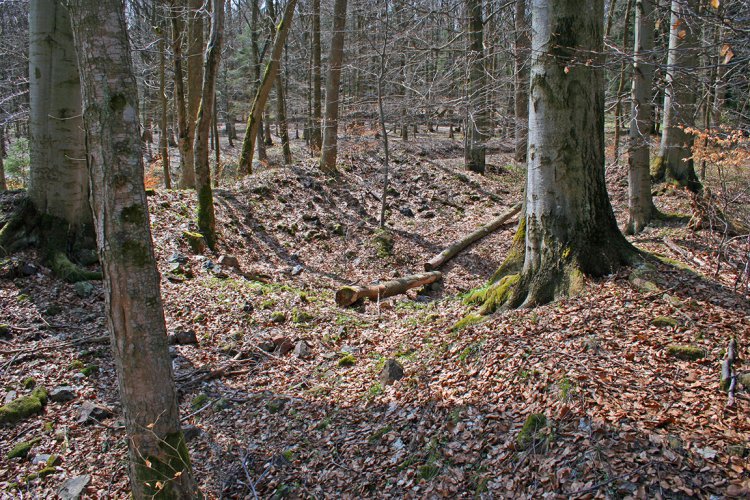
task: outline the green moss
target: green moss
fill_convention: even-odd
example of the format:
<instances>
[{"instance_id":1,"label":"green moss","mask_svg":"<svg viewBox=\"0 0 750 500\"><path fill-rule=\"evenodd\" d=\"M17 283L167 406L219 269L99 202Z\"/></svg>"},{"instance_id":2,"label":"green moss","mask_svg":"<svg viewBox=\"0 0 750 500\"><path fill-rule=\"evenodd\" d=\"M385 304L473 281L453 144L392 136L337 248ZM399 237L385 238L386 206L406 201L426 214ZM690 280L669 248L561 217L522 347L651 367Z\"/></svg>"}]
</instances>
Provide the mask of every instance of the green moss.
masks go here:
<instances>
[{"instance_id":1,"label":"green moss","mask_svg":"<svg viewBox=\"0 0 750 500\"><path fill-rule=\"evenodd\" d=\"M173 487L173 482L180 480L181 475L191 468L188 449L182 431L167 435L159 444L159 456L148 456L140 463L136 464L136 474L138 482L145 485L145 493L147 497L155 499L167 499L176 498L177 493Z\"/></svg>"},{"instance_id":2,"label":"green moss","mask_svg":"<svg viewBox=\"0 0 750 500\"><path fill-rule=\"evenodd\" d=\"M282 323L286 321L286 315L284 312L280 311L273 311L271 315L271 321L275 323Z\"/></svg>"},{"instance_id":3,"label":"green moss","mask_svg":"<svg viewBox=\"0 0 750 500\"><path fill-rule=\"evenodd\" d=\"M207 404L209 400L209 397L205 394L202 393L197 396L193 399L191 403L191 407L193 410L197 410L201 408Z\"/></svg>"},{"instance_id":4,"label":"green moss","mask_svg":"<svg viewBox=\"0 0 750 500\"><path fill-rule=\"evenodd\" d=\"M70 367L73 369L79 370L84 368L85 366L85 364L80 360L75 360L71 362Z\"/></svg>"},{"instance_id":5,"label":"green moss","mask_svg":"<svg viewBox=\"0 0 750 500\"><path fill-rule=\"evenodd\" d=\"M340 358L338 362L338 366L345 367L351 366L355 364L356 364L356 359L352 354L346 353L348 354L345 354Z\"/></svg>"},{"instance_id":6,"label":"green moss","mask_svg":"<svg viewBox=\"0 0 750 500\"><path fill-rule=\"evenodd\" d=\"M424 479L425 481L429 481L433 479L439 475L440 471L440 467L435 464L426 464L419 467L417 472L420 478Z\"/></svg>"},{"instance_id":7,"label":"green moss","mask_svg":"<svg viewBox=\"0 0 750 500\"><path fill-rule=\"evenodd\" d=\"M541 433L548 423L545 415L541 413L533 413L528 416L520 432L517 437L517 443L520 448L524 449L528 448L542 439Z\"/></svg>"},{"instance_id":8,"label":"green moss","mask_svg":"<svg viewBox=\"0 0 750 500\"><path fill-rule=\"evenodd\" d=\"M472 313L466 316L453 325L450 331L457 332L472 325L476 324L482 321L482 316Z\"/></svg>"},{"instance_id":9,"label":"green moss","mask_svg":"<svg viewBox=\"0 0 750 500\"><path fill-rule=\"evenodd\" d=\"M80 371L84 376L88 377L98 372L99 371L99 367L98 365L92 364L80 370Z\"/></svg>"},{"instance_id":10,"label":"green moss","mask_svg":"<svg viewBox=\"0 0 750 500\"><path fill-rule=\"evenodd\" d=\"M135 204L130 206L123 209L121 213L121 217L122 221L128 223L138 225L143 224L147 221L147 217L143 205L139 204Z\"/></svg>"},{"instance_id":11,"label":"green moss","mask_svg":"<svg viewBox=\"0 0 750 500\"><path fill-rule=\"evenodd\" d=\"M194 254L200 254L204 252L206 248L206 241L201 233L199 233L188 231L183 231L182 236L187 242L191 249Z\"/></svg>"},{"instance_id":12,"label":"green moss","mask_svg":"<svg viewBox=\"0 0 750 500\"><path fill-rule=\"evenodd\" d=\"M651 320L651 325L658 327L674 327L678 326L677 320L671 317L663 316L657 316Z\"/></svg>"},{"instance_id":13,"label":"green moss","mask_svg":"<svg viewBox=\"0 0 750 500\"><path fill-rule=\"evenodd\" d=\"M666 167L665 158L662 156L656 156L651 160L650 169L650 175L653 182L660 182L664 180L665 176Z\"/></svg>"},{"instance_id":14,"label":"green moss","mask_svg":"<svg viewBox=\"0 0 750 500\"><path fill-rule=\"evenodd\" d=\"M314 316L304 311L294 308L292 311L292 322L296 324L308 323L314 319Z\"/></svg>"},{"instance_id":15,"label":"green moss","mask_svg":"<svg viewBox=\"0 0 750 500\"><path fill-rule=\"evenodd\" d=\"M699 347L688 345L671 345L667 347L667 355L684 360L698 360L706 357L706 353L705 350Z\"/></svg>"},{"instance_id":16,"label":"green moss","mask_svg":"<svg viewBox=\"0 0 750 500\"><path fill-rule=\"evenodd\" d=\"M58 251L51 252L47 259L48 264L55 275L68 282L73 283L81 281L98 280L102 280L102 274L99 272L93 272L82 269L73 263L64 252Z\"/></svg>"},{"instance_id":17,"label":"green moss","mask_svg":"<svg viewBox=\"0 0 750 500\"><path fill-rule=\"evenodd\" d=\"M31 448L40 442L42 438L35 438L28 441L21 442L16 444L6 455L8 459L17 458L26 458Z\"/></svg>"},{"instance_id":18,"label":"green moss","mask_svg":"<svg viewBox=\"0 0 750 500\"><path fill-rule=\"evenodd\" d=\"M28 377L23 380L21 384L23 388L28 390L33 389L36 385L36 380L32 377Z\"/></svg>"},{"instance_id":19,"label":"green moss","mask_svg":"<svg viewBox=\"0 0 750 500\"><path fill-rule=\"evenodd\" d=\"M30 395L23 396L16 399L4 406L0 407L0 424L14 424L30 416L41 412L47 400L47 392L42 388L35 388Z\"/></svg>"},{"instance_id":20,"label":"green moss","mask_svg":"<svg viewBox=\"0 0 750 500\"><path fill-rule=\"evenodd\" d=\"M394 244L394 239L392 234L387 229L378 229L375 233L372 239L373 244L376 249L376 255L380 258L386 258L392 255Z\"/></svg>"},{"instance_id":21,"label":"green moss","mask_svg":"<svg viewBox=\"0 0 750 500\"><path fill-rule=\"evenodd\" d=\"M209 248L214 249L216 244L215 221L215 217L213 203L213 195L210 183L206 183L200 190L198 194L198 202L197 221L198 227L206 242Z\"/></svg>"}]
</instances>

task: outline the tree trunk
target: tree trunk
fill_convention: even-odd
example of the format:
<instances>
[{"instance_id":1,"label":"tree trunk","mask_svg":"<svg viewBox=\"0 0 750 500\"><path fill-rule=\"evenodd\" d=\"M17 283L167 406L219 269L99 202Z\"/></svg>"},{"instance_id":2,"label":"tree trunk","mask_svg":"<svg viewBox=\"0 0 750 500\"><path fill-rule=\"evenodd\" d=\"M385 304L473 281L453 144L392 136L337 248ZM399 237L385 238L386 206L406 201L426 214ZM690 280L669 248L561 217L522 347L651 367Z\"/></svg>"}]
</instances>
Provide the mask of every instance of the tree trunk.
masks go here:
<instances>
[{"instance_id":1,"label":"tree trunk","mask_svg":"<svg viewBox=\"0 0 750 500\"><path fill-rule=\"evenodd\" d=\"M290 143L286 113L286 106L283 77L280 70L276 78L276 89L277 119L280 131L280 136L282 143L284 161L286 165L291 165L293 160L291 152Z\"/></svg>"},{"instance_id":2,"label":"tree trunk","mask_svg":"<svg viewBox=\"0 0 750 500\"><path fill-rule=\"evenodd\" d=\"M251 16L252 20L251 39L251 46L255 76L254 90L256 94L260 86L261 78L261 57L258 40L259 36L257 27L260 25L259 16L259 11L258 0L252 0L251 8L252 10ZM261 162L267 159L267 154L265 144L263 140L263 123L262 114L260 115L256 143L258 151L258 158Z\"/></svg>"},{"instance_id":3,"label":"tree trunk","mask_svg":"<svg viewBox=\"0 0 750 500\"><path fill-rule=\"evenodd\" d=\"M187 159L183 176L183 188L197 188L197 174L195 170L195 146L196 124L202 93L204 41L203 0L188 0L188 14L187 37L188 43L187 66L187 119L188 143L191 149L190 158Z\"/></svg>"},{"instance_id":4,"label":"tree trunk","mask_svg":"<svg viewBox=\"0 0 750 500\"><path fill-rule=\"evenodd\" d=\"M248 120L239 161L239 171L246 174L252 173L252 162L254 151L262 116L268 96L276 78L282 53L288 32L293 19L296 0L290 0L286 8L281 22L277 27L272 52L261 82L257 90Z\"/></svg>"},{"instance_id":5,"label":"tree trunk","mask_svg":"<svg viewBox=\"0 0 750 500\"><path fill-rule=\"evenodd\" d=\"M469 96L465 146L465 169L480 173L485 173L485 165L487 130L487 107L483 43L483 23L482 0L466 0L466 7L469 18L468 37L470 41L470 47L467 56L469 67L469 77L468 86Z\"/></svg>"},{"instance_id":6,"label":"tree trunk","mask_svg":"<svg viewBox=\"0 0 750 500\"><path fill-rule=\"evenodd\" d=\"M60 245L59 250L65 251L69 238L75 238L85 227L93 236L92 215L89 203L89 179L85 161L79 76L68 10L64 3L51 0L33 0L30 5L29 25L30 41L29 63L30 121L30 153L31 167L28 194L38 213L63 221L63 240L51 244ZM136 130L136 136L140 138L140 132Z\"/></svg>"},{"instance_id":7,"label":"tree trunk","mask_svg":"<svg viewBox=\"0 0 750 500\"><path fill-rule=\"evenodd\" d=\"M650 136L652 111L651 107L654 66L653 47L654 19L653 0L636 0L635 10L634 51L632 93L632 114L629 138L629 169L628 173L629 187L629 217L626 227L626 234L636 234L643 230L649 223L654 211L649 170L650 152Z\"/></svg>"},{"instance_id":8,"label":"tree trunk","mask_svg":"<svg viewBox=\"0 0 750 500\"><path fill-rule=\"evenodd\" d=\"M160 121L160 148L161 152L164 182L166 189L171 189L170 159L169 155L168 138L167 127L168 129L168 99L166 93L166 45L165 41L166 33L165 26L162 24L159 29L159 74Z\"/></svg>"},{"instance_id":9,"label":"tree trunk","mask_svg":"<svg viewBox=\"0 0 750 500\"><path fill-rule=\"evenodd\" d=\"M515 47L514 60L515 64L514 79L514 85L515 145L514 159L520 163L525 163L527 155L528 121L528 74L528 64L530 41L529 29L526 17L526 0L517 0L515 14Z\"/></svg>"},{"instance_id":10,"label":"tree trunk","mask_svg":"<svg viewBox=\"0 0 750 500\"><path fill-rule=\"evenodd\" d=\"M173 78L174 82L174 105L176 109L178 134L178 147L180 151L180 158L181 176L179 182L181 188L192 188L195 184L195 179L192 146L189 133L182 65L182 38L183 26L181 20L182 11L175 9L178 5L182 6L182 0L172 0L170 5L172 9L170 20L171 26L174 72Z\"/></svg>"},{"instance_id":11,"label":"tree trunk","mask_svg":"<svg viewBox=\"0 0 750 500\"><path fill-rule=\"evenodd\" d=\"M368 298L373 300L377 300L406 292L411 289L438 281L442 278L442 273L438 271L432 271L414 275L408 276L373 285L361 286L349 286L343 287L336 292L335 299L338 306L343 307L349 306L364 298Z\"/></svg>"},{"instance_id":12,"label":"tree trunk","mask_svg":"<svg viewBox=\"0 0 750 500\"><path fill-rule=\"evenodd\" d=\"M614 113L614 126L615 124L613 143L614 141L614 158L616 164L619 160L620 152L619 146L620 142L621 127L622 96L625 87L626 73L626 65L624 61L621 63L618 84L616 92L616 101ZM626 8L624 23L623 44L623 51L627 51L627 47L629 43L629 25L633 2L633 0L628 0Z\"/></svg>"},{"instance_id":13,"label":"tree trunk","mask_svg":"<svg viewBox=\"0 0 750 500\"><path fill-rule=\"evenodd\" d=\"M694 127L696 92L699 87L696 74L698 53L697 38L699 20L694 15L697 11L697 0L672 0L670 32L666 77L661 143L659 152L653 163L651 171L652 178L656 181L668 180L696 192L702 189L694 169L692 154L693 136L685 131L685 127Z\"/></svg>"},{"instance_id":14,"label":"tree trunk","mask_svg":"<svg viewBox=\"0 0 750 500\"><path fill-rule=\"evenodd\" d=\"M604 174L604 104L602 50L603 0L595 0L583 4L566 0L533 0L531 74L529 120L529 153L524 211L509 255L493 277L490 286L476 291L470 299L482 303L482 313L490 313L500 306L531 307L577 291L583 285L583 275L599 276L610 273L633 258L637 252L620 233L607 195ZM584 63L593 56L591 64Z\"/></svg>"},{"instance_id":15,"label":"tree trunk","mask_svg":"<svg viewBox=\"0 0 750 500\"><path fill-rule=\"evenodd\" d=\"M312 121L310 141L311 146L315 152L320 151L322 145L321 128L322 106L321 77L321 52L320 29L320 0L312 0L312 87Z\"/></svg>"},{"instance_id":16,"label":"tree trunk","mask_svg":"<svg viewBox=\"0 0 750 500\"><path fill-rule=\"evenodd\" d=\"M215 248L216 240L215 218L209 161L209 136L214 106L216 80L220 61L223 34L224 0L213 0L212 5L210 38L206 51L203 75L202 92L195 130L194 150L196 181L196 189L198 193L198 228L210 248Z\"/></svg>"},{"instance_id":17,"label":"tree trunk","mask_svg":"<svg viewBox=\"0 0 750 500\"><path fill-rule=\"evenodd\" d=\"M105 277L104 284L107 318L128 438L131 487L134 498L195 498L200 496L191 472L188 450L181 429L160 292L160 283L153 250L143 178L143 162L139 137L137 89L131 61L123 2L119 0L71 0L70 4L82 77L88 154L88 166L92 182L92 204L94 208L99 253Z\"/></svg>"},{"instance_id":18,"label":"tree trunk","mask_svg":"<svg viewBox=\"0 0 750 500\"><path fill-rule=\"evenodd\" d=\"M335 0L333 16L332 37L329 58L329 71L327 77L326 88L324 133L320 163L320 169L324 172L330 174L336 172L338 129L339 101L341 68L343 62L347 4L347 0Z\"/></svg>"},{"instance_id":19,"label":"tree trunk","mask_svg":"<svg viewBox=\"0 0 750 500\"><path fill-rule=\"evenodd\" d=\"M5 131L5 127L0 125L0 192L7 191L7 184L5 175L4 164L4 155Z\"/></svg>"}]
</instances>

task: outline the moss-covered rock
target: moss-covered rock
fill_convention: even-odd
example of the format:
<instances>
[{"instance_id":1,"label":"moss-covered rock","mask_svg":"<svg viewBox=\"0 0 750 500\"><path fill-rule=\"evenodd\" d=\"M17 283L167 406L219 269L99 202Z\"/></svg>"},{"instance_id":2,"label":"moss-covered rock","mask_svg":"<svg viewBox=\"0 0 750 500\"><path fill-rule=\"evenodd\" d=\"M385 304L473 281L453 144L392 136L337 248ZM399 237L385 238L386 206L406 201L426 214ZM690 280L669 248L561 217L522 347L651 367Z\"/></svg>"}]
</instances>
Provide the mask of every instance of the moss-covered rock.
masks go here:
<instances>
[{"instance_id":1,"label":"moss-covered rock","mask_svg":"<svg viewBox=\"0 0 750 500\"><path fill-rule=\"evenodd\" d=\"M35 438L30 440L22 442L17 443L6 455L8 459L19 458L26 458L30 450L37 444L41 441L41 438Z\"/></svg>"},{"instance_id":2,"label":"moss-covered rock","mask_svg":"<svg viewBox=\"0 0 750 500\"><path fill-rule=\"evenodd\" d=\"M346 353L348 354L345 354L340 358L338 362L338 366L347 367L356 364L356 359L352 354Z\"/></svg>"},{"instance_id":3,"label":"moss-covered rock","mask_svg":"<svg viewBox=\"0 0 750 500\"><path fill-rule=\"evenodd\" d=\"M706 357L706 351L700 347L689 345L671 345L667 347L667 353L668 355L679 359L692 361L704 358Z\"/></svg>"},{"instance_id":4,"label":"moss-covered rock","mask_svg":"<svg viewBox=\"0 0 750 500\"><path fill-rule=\"evenodd\" d=\"M451 329L453 332L457 332L472 325L476 324L482 321L482 316L473 313L469 314L454 324Z\"/></svg>"},{"instance_id":5,"label":"moss-covered rock","mask_svg":"<svg viewBox=\"0 0 750 500\"><path fill-rule=\"evenodd\" d=\"M271 321L274 323L282 323L286 321L286 315L284 312L280 311L273 311L271 315Z\"/></svg>"},{"instance_id":6,"label":"moss-covered rock","mask_svg":"<svg viewBox=\"0 0 750 500\"><path fill-rule=\"evenodd\" d=\"M199 233L188 231L183 231L182 235L190 247L194 254L201 254L207 249L206 241L203 235Z\"/></svg>"},{"instance_id":7,"label":"moss-covered rock","mask_svg":"<svg viewBox=\"0 0 750 500\"><path fill-rule=\"evenodd\" d=\"M393 236L387 229L378 229L375 233L372 239L372 242L376 250L376 255L380 258L386 258L393 254L394 240Z\"/></svg>"},{"instance_id":8,"label":"moss-covered rock","mask_svg":"<svg viewBox=\"0 0 750 500\"><path fill-rule=\"evenodd\" d=\"M29 390L33 389L36 385L36 380L32 377L26 377L22 382L22 387L25 389Z\"/></svg>"},{"instance_id":9,"label":"moss-covered rock","mask_svg":"<svg viewBox=\"0 0 750 500\"><path fill-rule=\"evenodd\" d=\"M48 476L57 472L56 467L47 466L42 469L36 472L30 474L26 476L25 481L28 482L38 479L44 478Z\"/></svg>"},{"instance_id":10,"label":"moss-covered rock","mask_svg":"<svg viewBox=\"0 0 750 500\"><path fill-rule=\"evenodd\" d=\"M44 388L38 387L29 395L23 396L16 399L4 406L0 407L0 424L14 424L37 413L41 412L47 400L47 393Z\"/></svg>"},{"instance_id":11,"label":"moss-covered rock","mask_svg":"<svg viewBox=\"0 0 750 500\"><path fill-rule=\"evenodd\" d=\"M670 327L674 327L678 326L677 320L671 317L665 316L657 316L651 320L651 325L662 328Z\"/></svg>"},{"instance_id":12,"label":"moss-covered rock","mask_svg":"<svg viewBox=\"0 0 750 500\"><path fill-rule=\"evenodd\" d=\"M197 410L201 408L207 404L209 400L209 397L205 394L200 394L194 398L193 399L191 403L191 407L193 410Z\"/></svg>"},{"instance_id":13,"label":"moss-covered rock","mask_svg":"<svg viewBox=\"0 0 750 500\"><path fill-rule=\"evenodd\" d=\"M528 416L520 432L517 437L517 443L520 448L524 449L528 448L543 439L542 432L547 425L547 419L545 415L541 413L533 413Z\"/></svg>"}]
</instances>

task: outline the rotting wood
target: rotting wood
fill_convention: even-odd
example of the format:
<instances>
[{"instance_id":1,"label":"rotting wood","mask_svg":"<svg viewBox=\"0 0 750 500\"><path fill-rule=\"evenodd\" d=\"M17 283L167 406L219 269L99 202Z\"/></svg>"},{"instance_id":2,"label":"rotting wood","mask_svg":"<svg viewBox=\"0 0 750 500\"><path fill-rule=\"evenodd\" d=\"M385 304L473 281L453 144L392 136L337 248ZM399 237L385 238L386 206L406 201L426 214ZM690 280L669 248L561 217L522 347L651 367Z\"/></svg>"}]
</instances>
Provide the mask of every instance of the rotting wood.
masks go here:
<instances>
[{"instance_id":1,"label":"rotting wood","mask_svg":"<svg viewBox=\"0 0 750 500\"><path fill-rule=\"evenodd\" d=\"M407 276L376 284L364 286L347 286L343 287L336 292L335 298L336 304L342 307L346 307L351 305L364 298L368 298L376 300L404 293L411 289L438 281L442 278L442 273L438 271L432 271L413 275Z\"/></svg>"},{"instance_id":2,"label":"rotting wood","mask_svg":"<svg viewBox=\"0 0 750 500\"><path fill-rule=\"evenodd\" d=\"M455 242L424 264L425 271L431 271L439 268L467 247L497 230L509 221L513 217L521 211L522 204L518 203L490 223L480 228L463 238Z\"/></svg>"}]
</instances>

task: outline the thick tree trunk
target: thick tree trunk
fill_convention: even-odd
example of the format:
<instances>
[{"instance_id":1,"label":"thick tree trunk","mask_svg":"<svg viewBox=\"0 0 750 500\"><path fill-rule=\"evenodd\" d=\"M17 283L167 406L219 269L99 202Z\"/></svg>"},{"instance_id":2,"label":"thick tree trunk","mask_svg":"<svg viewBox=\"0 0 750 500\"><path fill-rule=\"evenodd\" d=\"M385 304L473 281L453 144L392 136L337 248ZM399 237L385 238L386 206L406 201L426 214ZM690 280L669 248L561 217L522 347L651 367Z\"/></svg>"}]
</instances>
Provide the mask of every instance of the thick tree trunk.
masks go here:
<instances>
[{"instance_id":1,"label":"thick tree trunk","mask_svg":"<svg viewBox=\"0 0 750 500\"><path fill-rule=\"evenodd\" d=\"M528 78L529 72L528 68L529 58L530 39L529 28L526 17L526 0L516 0L515 21L515 46L514 61L515 65L514 78L514 105L515 127L515 150L514 159L520 163L525 163L527 155L528 123L528 89L529 83Z\"/></svg>"},{"instance_id":2,"label":"thick tree trunk","mask_svg":"<svg viewBox=\"0 0 750 500\"><path fill-rule=\"evenodd\" d=\"M616 164L619 161L620 153L621 120L622 104L622 95L625 87L626 73L627 66L624 61L621 64L619 76L618 85L616 92L616 101L614 113L614 136L613 140L614 144L614 158ZM629 26L631 13L633 4L633 0L628 0L625 14L623 40L623 51L627 51L627 47L629 43Z\"/></svg>"},{"instance_id":3,"label":"thick tree trunk","mask_svg":"<svg viewBox=\"0 0 750 500\"><path fill-rule=\"evenodd\" d=\"M105 277L105 293L107 317L128 438L131 487L134 498L194 498L200 496L191 472L187 447L181 429L160 292L160 284L154 256L143 179L143 162L139 137L137 90L131 62L123 2L119 0L71 0L72 16L83 83L88 166L92 182L92 202L94 209L99 253Z\"/></svg>"},{"instance_id":4,"label":"thick tree trunk","mask_svg":"<svg viewBox=\"0 0 750 500\"><path fill-rule=\"evenodd\" d=\"M173 77L174 83L174 105L176 109L178 134L178 147L180 151L180 158L181 176L179 182L180 188L192 188L195 184L195 178L192 145L189 134L182 64L182 39L183 25L181 21L182 9L177 10L177 6L182 6L183 0L171 0L172 9L170 21L171 27L174 73Z\"/></svg>"},{"instance_id":5,"label":"thick tree trunk","mask_svg":"<svg viewBox=\"0 0 750 500\"><path fill-rule=\"evenodd\" d=\"M697 76L698 38L698 20L695 15L697 11L698 0L672 0L669 49L668 54L661 143L659 152L653 163L651 171L652 178L656 181L669 180L696 192L700 190L701 186L694 169L692 154L693 136L685 131L685 127L693 127L695 122L695 110L696 92L699 87Z\"/></svg>"},{"instance_id":6,"label":"thick tree trunk","mask_svg":"<svg viewBox=\"0 0 750 500\"><path fill-rule=\"evenodd\" d=\"M395 295L404 293L411 289L438 281L442 278L442 273L438 271L432 271L414 275L408 276L373 285L361 286L351 286L343 287L336 292L335 299L338 306L343 307L349 306L364 298L368 298L372 300L377 300Z\"/></svg>"},{"instance_id":7,"label":"thick tree trunk","mask_svg":"<svg viewBox=\"0 0 750 500\"><path fill-rule=\"evenodd\" d=\"M276 81L276 92L277 118L282 146L285 165L291 165L293 160L291 152L290 143L286 113L286 107L284 85L282 74L281 71L277 74Z\"/></svg>"},{"instance_id":8,"label":"thick tree trunk","mask_svg":"<svg viewBox=\"0 0 750 500\"><path fill-rule=\"evenodd\" d=\"M4 151L5 131L5 127L0 125L0 192L7 191L7 184L5 175L4 164Z\"/></svg>"},{"instance_id":9,"label":"thick tree trunk","mask_svg":"<svg viewBox=\"0 0 750 500\"><path fill-rule=\"evenodd\" d=\"M322 144L321 129L322 107L321 74L321 51L320 28L320 0L312 0L312 36L311 40L312 48L312 111L310 144L314 151L320 151Z\"/></svg>"},{"instance_id":10,"label":"thick tree trunk","mask_svg":"<svg viewBox=\"0 0 750 500\"><path fill-rule=\"evenodd\" d=\"M260 87L261 79L261 55L258 40L259 36L258 27L260 23L259 19L260 15L259 9L258 0L252 0L251 8L252 10L251 16L252 20L251 39L251 48L253 59L253 65L255 74L254 91L256 94ZM260 115L256 142L258 153L258 158L261 162L267 159L267 154L265 144L263 140L263 123L262 114Z\"/></svg>"},{"instance_id":11,"label":"thick tree trunk","mask_svg":"<svg viewBox=\"0 0 750 500\"><path fill-rule=\"evenodd\" d=\"M469 96L465 146L465 169L484 174L485 166L488 113L487 107L483 43L483 25L482 0L466 0L466 7L469 18L469 33L470 47L467 56L469 67L469 77L468 86Z\"/></svg>"},{"instance_id":12,"label":"thick tree trunk","mask_svg":"<svg viewBox=\"0 0 750 500\"><path fill-rule=\"evenodd\" d=\"M510 253L487 287L476 292L471 299L483 303L482 312L488 313L503 305L511 307L538 305L577 291L582 285L584 275L599 276L610 273L636 256L636 251L620 233L607 195L604 174L604 98L601 55L603 42L602 32L603 0L582 3L569 0L534 0L532 16L532 48L529 120L529 153L524 212ZM585 63L592 55L595 59L589 64Z\"/></svg>"},{"instance_id":13,"label":"thick tree trunk","mask_svg":"<svg viewBox=\"0 0 750 500\"><path fill-rule=\"evenodd\" d=\"M629 140L629 169L628 173L629 187L629 217L626 226L626 234L636 234L643 230L649 223L654 212L649 169L650 163L650 136L652 111L651 107L653 75L654 74L653 37L655 22L653 4L653 0L636 0L635 11L634 50L632 93L632 113Z\"/></svg>"},{"instance_id":14,"label":"thick tree trunk","mask_svg":"<svg viewBox=\"0 0 750 500\"><path fill-rule=\"evenodd\" d=\"M187 120L188 140L191 150L190 157L186 161L182 184L182 188L197 188L197 182L195 168L195 135L197 116L199 110L202 93L204 39L203 0L188 0L187 45L188 49L187 60Z\"/></svg>"},{"instance_id":15,"label":"thick tree trunk","mask_svg":"<svg viewBox=\"0 0 750 500\"><path fill-rule=\"evenodd\" d=\"M296 0L290 0L286 8L281 22L277 27L272 52L261 82L257 90L248 120L239 161L239 170L247 175L252 172L252 161L262 115L270 92L276 79L282 53L288 32L293 19Z\"/></svg>"},{"instance_id":16,"label":"thick tree trunk","mask_svg":"<svg viewBox=\"0 0 750 500\"><path fill-rule=\"evenodd\" d=\"M194 150L196 181L196 189L198 193L198 227L200 232L204 237L208 246L214 249L216 242L216 235L215 218L209 161L209 136L214 106L216 82L221 55L221 49L223 34L224 0L212 0L211 29L209 41L206 49L202 87L202 92L195 130Z\"/></svg>"},{"instance_id":17,"label":"thick tree trunk","mask_svg":"<svg viewBox=\"0 0 750 500\"><path fill-rule=\"evenodd\" d=\"M335 0L333 16L332 37L329 58L329 70L326 84L325 119L320 164L320 169L329 174L336 172L339 104L341 68L343 62L347 4L347 0Z\"/></svg>"},{"instance_id":18,"label":"thick tree trunk","mask_svg":"<svg viewBox=\"0 0 750 500\"><path fill-rule=\"evenodd\" d=\"M89 203L89 179L85 161L79 76L68 9L64 3L51 0L33 0L30 5L29 25L30 41L29 63L30 121L30 149L31 169L28 193L37 213L64 221L66 235L75 238L84 227L93 234L92 215ZM59 250L65 251L66 242L62 240L62 246Z\"/></svg>"}]
</instances>

